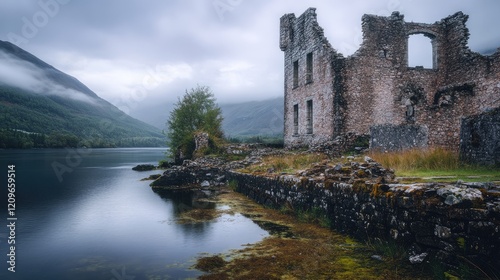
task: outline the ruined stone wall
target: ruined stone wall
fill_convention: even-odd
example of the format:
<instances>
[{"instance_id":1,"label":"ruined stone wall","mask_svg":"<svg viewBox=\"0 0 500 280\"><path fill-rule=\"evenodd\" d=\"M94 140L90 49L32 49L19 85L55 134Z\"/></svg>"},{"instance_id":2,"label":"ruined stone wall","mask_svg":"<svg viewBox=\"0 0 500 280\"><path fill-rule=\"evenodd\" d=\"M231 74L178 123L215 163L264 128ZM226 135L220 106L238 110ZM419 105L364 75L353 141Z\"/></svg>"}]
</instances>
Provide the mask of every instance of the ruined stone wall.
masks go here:
<instances>
[{"instance_id":1,"label":"ruined stone wall","mask_svg":"<svg viewBox=\"0 0 500 280\"><path fill-rule=\"evenodd\" d=\"M281 176L277 178L268 178L233 172L229 172L226 177L230 180L237 182L237 190L264 205L278 209L286 207L296 210L324 213L331 223L333 229L350 234L362 239L375 238L392 239L409 249L410 260L429 260L436 257L442 261L451 262L458 254L471 259L491 262L495 265L500 265L500 200L497 195L499 190L488 190L486 186L475 185L467 186L421 185L394 185L370 184L363 181L357 181L353 184L338 182L325 183L289 176Z\"/></svg>"},{"instance_id":2,"label":"ruined stone wall","mask_svg":"<svg viewBox=\"0 0 500 280\"><path fill-rule=\"evenodd\" d=\"M309 9L297 19L292 15L287 15L282 18L282 35L281 46L285 53L285 145L290 146L300 143L308 145L327 140L349 133L359 135L369 134L371 126L417 125L428 129L427 146L439 146L458 150L460 141L460 123L462 117L478 114L492 108L500 107L500 50L490 56L485 56L472 52L467 45L469 34L466 24L468 16L460 12L432 24L405 22L404 16L396 12L388 17L365 15L362 19L363 42L355 54L346 58L334 51L327 42L321 29L317 24L314 9ZM304 59L310 50L326 45L324 54L330 53L330 61L327 54L314 63L314 72L326 73L311 85L293 86L293 59ZM408 67L408 37L413 34L422 34L429 38L433 49L433 66L430 70L419 67ZM304 134L302 130L293 137L293 104L303 104L308 97L318 104L314 108L314 118L315 128L312 135ZM289 34L307 34L308 40L292 40L288 37L283 37L284 30ZM298 126L303 126L302 119ZM317 128L318 123L325 123ZM312 32L318 29L322 32Z\"/></svg>"},{"instance_id":3,"label":"ruined stone wall","mask_svg":"<svg viewBox=\"0 0 500 280\"><path fill-rule=\"evenodd\" d=\"M345 72L347 90L345 94L348 109L346 111L346 131L358 134L369 134L370 127L374 125L391 124L401 124L403 120L400 108L395 103L396 94L400 86L398 79L404 70L402 68L405 63L405 43L397 38L405 38L404 22L398 13L389 18L367 15L362 18L363 42L359 50L352 56L347 58L347 64Z\"/></svg>"},{"instance_id":4,"label":"ruined stone wall","mask_svg":"<svg viewBox=\"0 0 500 280\"><path fill-rule=\"evenodd\" d=\"M285 114L284 118L285 124L285 141L291 146L307 146L331 140L333 135L333 123L334 117L333 106L334 102L332 69L330 65L334 52L323 34L323 30L316 21L315 9L309 9L297 19L293 14L283 16L281 20L280 47L285 53ZM312 132L309 126L307 102L312 102ZM312 68L308 70L308 54L312 55ZM294 105L298 111L298 122L294 120L297 116L294 116Z\"/></svg>"}]
</instances>

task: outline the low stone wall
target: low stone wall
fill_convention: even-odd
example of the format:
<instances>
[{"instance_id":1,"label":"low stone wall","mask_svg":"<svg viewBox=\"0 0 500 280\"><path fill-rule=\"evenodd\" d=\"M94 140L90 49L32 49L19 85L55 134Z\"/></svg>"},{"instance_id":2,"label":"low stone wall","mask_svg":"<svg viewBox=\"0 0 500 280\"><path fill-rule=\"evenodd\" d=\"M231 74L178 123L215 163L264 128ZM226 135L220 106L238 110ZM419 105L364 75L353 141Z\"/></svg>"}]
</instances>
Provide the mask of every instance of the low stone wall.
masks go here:
<instances>
[{"instance_id":1,"label":"low stone wall","mask_svg":"<svg viewBox=\"0 0 500 280\"><path fill-rule=\"evenodd\" d=\"M417 184L411 185L368 183L360 179L353 183L316 181L307 178L287 175L270 178L229 171L226 175L227 179L238 183L237 190L264 205L278 209L286 207L294 210L309 211L316 213L323 213L328 218L333 229L364 239L373 238L393 239L397 242L409 248L410 262L417 263L435 257L452 264L457 256L464 256L470 259L494 262L494 265L500 265L500 191L497 187L480 184L458 185Z\"/></svg>"},{"instance_id":2,"label":"low stone wall","mask_svg":"<svg viewBox=\"0 0 500 280\"><path fill-rule=\"evenodd\" d=\"M500 267L500 187L491 184L471 183L453 185L435 184L394 184L392 173L366 157L364 163L351 162L332 166L321 163L316 164L313 168L291 175L266 174L257 176L234 171L234 166L246 165L238 162L226 163L216 159L199 159L195 161L185 161L182 166L174 166L166 170L163 175L150 185L155 189L161 190L200 189L215 189L230 182L232 186L237 185L237 191L243 193L261 204L277 209L285 208L297 212L304 211L313 213L330 225L332 229L366 240L377 238L387 240L391 239L407 248L411 263L418 263L436 258L449 264L454 264L459 256L463 256L479 265L483 261L494 267Z\"/></svg>"}]
</instances>

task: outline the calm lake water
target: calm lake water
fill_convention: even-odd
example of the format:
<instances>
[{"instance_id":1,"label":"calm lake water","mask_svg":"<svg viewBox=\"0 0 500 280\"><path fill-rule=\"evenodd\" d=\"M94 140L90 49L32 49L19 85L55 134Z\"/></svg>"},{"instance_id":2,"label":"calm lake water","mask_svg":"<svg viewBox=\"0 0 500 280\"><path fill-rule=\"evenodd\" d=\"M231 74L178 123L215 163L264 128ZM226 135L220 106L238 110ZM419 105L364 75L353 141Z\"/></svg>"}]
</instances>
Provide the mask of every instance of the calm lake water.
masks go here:
<instances>
[{"instance_id":1,"label":"calm lake water","mask_svg":"<svg viewBox=\"0 0 500 280\"><path fill-rule=\"evenodd\" d=\"M201 275L199 271L190 268L201 253L223 253L233 249L241 248L242 244L255 243L269 234L250 220L238 214L224 215L213 221L193 224L179 224L174 221L179 214L195 207L226 207L207 203L193 205L192 198L187 195L173 197L153 192L149 186L150 181L139 181L151 174L157 174L161 171L136 172L130 169L140 163L156 163L163 158L164 149L152 148L104 149L81 150L82 156L76 156L75 150L0 150L0 212L0 279L117 279L184 279ZM9 233L7 215L7 171L10 164L15 165L16 182L15 238L16 273L8 272L8 242Z\"/></svg>"}]
</instances>

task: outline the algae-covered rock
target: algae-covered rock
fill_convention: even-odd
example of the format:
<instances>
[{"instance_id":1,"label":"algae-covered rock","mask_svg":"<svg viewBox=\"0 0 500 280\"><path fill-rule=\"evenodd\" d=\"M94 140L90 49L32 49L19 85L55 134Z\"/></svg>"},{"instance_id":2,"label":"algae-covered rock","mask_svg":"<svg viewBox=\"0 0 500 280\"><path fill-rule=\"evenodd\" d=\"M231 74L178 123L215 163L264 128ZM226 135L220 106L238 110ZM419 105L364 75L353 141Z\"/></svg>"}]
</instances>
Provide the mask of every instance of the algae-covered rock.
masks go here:
<instances>
[{"instance_id":1,"label":"algae-covered rock","mask_svg":"<svg viewBox=\"0 0 500 280\"><path fill-rule=\"evenodd\" d=\"M132 170L139 171L146 171L155 170L156 168L156 166L151 164L140 164L132 168Z\"/></svg>"}]
</instances>

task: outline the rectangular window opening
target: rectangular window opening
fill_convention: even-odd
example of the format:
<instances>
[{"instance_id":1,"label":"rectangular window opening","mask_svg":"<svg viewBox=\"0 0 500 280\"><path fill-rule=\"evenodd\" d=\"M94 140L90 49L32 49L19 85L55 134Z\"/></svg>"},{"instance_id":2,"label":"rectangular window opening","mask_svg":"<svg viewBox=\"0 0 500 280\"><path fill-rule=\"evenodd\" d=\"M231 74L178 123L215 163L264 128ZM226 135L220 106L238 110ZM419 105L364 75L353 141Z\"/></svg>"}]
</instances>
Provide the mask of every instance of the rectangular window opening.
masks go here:
<instances>
[{"instance_id":1,"label":"rectangular window opening","mask_svg":"<svg viewBox=\"0 0 500 280\"><path fill-rule=\"evenodd\" d=\"M307 103L307 109L306 113L307 117L307 124L306 129L308 134L312 134L313 132L313 102L312 100L308 100Z\"/></svg>"},{"instance_id":2,"label":"rectangular window opening","mask_svg":"<svg viewBox=\"0 0 500 280\"><path fill-rule=\"evenodd\" d=\"M298 135L298 128L299 120L298 122L299 114L298 104L295 104L293 108L293 113L294 129L294 135Z\"/></svg>"},{"instance_id":3,"label":"rectangular window opening","mask_svg":"<svg viewBox=\"0 0 500 280\"><path fill-rule=\"evenodd\" d=\"M293 62L293 88L299 87L298 86L299 83L298 80L299 82L298 75L299 77L298 72L299 68L298 61L294 61L296 62Z\"/></svg>"},{"instance_id":4,"label":"rectangular window opening","mask_svg":"<svg viewBox=\"0 0 500 280\"><path fill-rule=\"evenodd\" d=\"M312 53L308 53L306 59L306 83L312 83L313 79L313 53L311 52Z\"/></svg>"}]
</instances>

